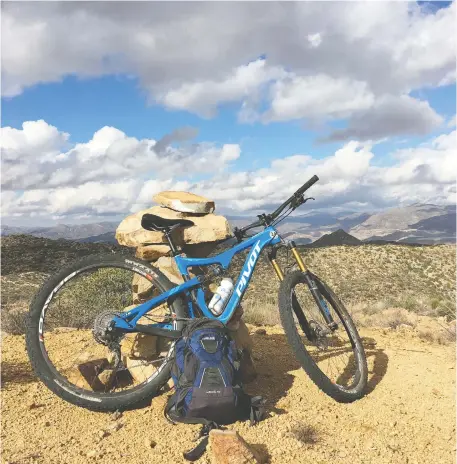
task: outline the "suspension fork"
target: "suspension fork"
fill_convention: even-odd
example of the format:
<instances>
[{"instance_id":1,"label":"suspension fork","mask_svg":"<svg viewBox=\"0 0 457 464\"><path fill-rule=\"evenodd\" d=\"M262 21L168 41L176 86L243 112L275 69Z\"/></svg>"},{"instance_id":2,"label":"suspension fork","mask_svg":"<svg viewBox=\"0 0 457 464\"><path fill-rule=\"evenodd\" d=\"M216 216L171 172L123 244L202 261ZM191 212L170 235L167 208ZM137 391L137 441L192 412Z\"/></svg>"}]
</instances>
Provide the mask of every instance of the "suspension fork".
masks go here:
<instances>
[{"instance_id":1,"label":"suspension fork","mask_svg":"<svg viewBox=\"0 0 457 464\"><path fill-rule=\"evenodd\" d=\"M295 314L299 323L301 328L309 341L314 341L316 338L316 334L310 327L305 315L302 310L297 300L295 292L293 290L292 295L292 307ZM268 254L268 258L277 275L279 281L283 281L284 275L281 268L277 262L276 258L278 246L274 245L269 251Z\"/></svg>"},{"instance_id":2,"label":"suspension fork","mask_svg":"<svg viewBox=\"0 0 457 464\"><path fill-rule=\"evenodd\" d=\"M296 245L294 241L289 242L289 247L300 269L303 273L305 277L306 282L315 301L323 316L329 328L333 331L337 329L337 323L333 319L327 304L324 299L311 274L307 269L303 261L301 256L296 248Z\"/></svg>"}]
</instances>

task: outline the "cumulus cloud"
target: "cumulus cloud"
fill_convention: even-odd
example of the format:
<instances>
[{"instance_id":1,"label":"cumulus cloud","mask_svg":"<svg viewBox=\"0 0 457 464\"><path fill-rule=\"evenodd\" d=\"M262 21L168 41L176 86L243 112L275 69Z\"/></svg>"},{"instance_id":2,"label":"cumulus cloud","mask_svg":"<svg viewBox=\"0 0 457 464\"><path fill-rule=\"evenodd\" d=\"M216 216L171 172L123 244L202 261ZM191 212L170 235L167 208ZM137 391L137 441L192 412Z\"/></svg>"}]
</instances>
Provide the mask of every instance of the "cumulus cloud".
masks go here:
<instances>
[{"instance_id":1,"label":"cumulus cloud","mask_svg":"<svg viewBox=\"0 0 457 464\"><path fill-rule=\"evenodd\" d=\"M378 166L370 143L355 141L346 143L332 155L319 159L306 154L297 154L274 160L266 167L252 171L228 170L224 168L242 156L241 147L235 144L216 145L208 142L187 148L167 146L160 155L155 152L156 141L135 139L112 127L105 127L96 132L88 142L78 143L68 150L69 136L42 121L24 123L22 130L3 128L2 140L2 181L6 186L2 192L2 214L4 218L59 218L63 221L73 218L93 218L123 215L151 206L153 194L163 190L189 190L214 199L220 211L251 213L270 210L284 200L315 173L321 178L309 194L317 198L316 206L321 208L337 206L366 209L415 202L455 203L456 155L456 132L445 133L418 147L400 150L391 155L395 162L390 166ZM170 140L177 139L178 130Z\"/></svg>"},{"instance_id":2,"label":"cumulus cloud","mask_svg":"<svg viewBox=\"0 0 457 464\"><path fill-rule=\"evenodd\" d=\"M375 165L376 158L370 145L353 141L346 144L333 155L322 159L315 159L306 155L296 155L272 161L270 167L251 172L237 173L228 177L210 179L198 185L197 191L212 198L236 211L261 211L266 208L279 204L314 174L319 175L320 181L312 187L311 195L317 198L315 205L320 208L338 206L367 209L419 202L428 203L455 203L455 183L457 175L457 154L456 131L435 138L427 144L405 150L400 150L392 154L395 162L392 166L380 167ZM225 187L221 191L220 186L223 181Z\"/></svg>"},{"instance_id":3,"label":"cumulus cloud","mask_svg":"<svg viewBox=\"0 0 457 464\"><path fill-rule=\"evenodd\" d=\"M264 122L279 121L284 121L297 119L330 117L331 118L343 118L355 112L369 108L373 105L375 96L368 88L366 83L342 78L338 79L323 75L317 75L308 77L291 76L285 79L278 80L271 88L271 107L263 117Z\"/></svg>"},{"instance_id":4,"label":"cumulus cloud","mask_svg":"<svg viewBox=\"0 0 457 464\"><path fill-rule=\"evenodd\" d=\"M362 140L378 140L386 137L398 135L425 135L440 125L445 120L432 109L428 102L418 100L406 95L400 97L392 96L388 96L378 99L373 106L356 112L349 120L347 128L335 131L321 141L339 141L351 138Z\"/></svg>"},{"instance_id":5,"label":"cumulus cloud","mask_svg":"<svg viewBox=\"0 0 457 464\"><path fill-rule=\"evenodd\" d=\"M235 68L224 78L220 81L206 80L183 84L162 94L156 96L157 101L172 109L182 109L192 111L205 117L209 117L214 116L217 106L222 103L235 102L246 99L256 93L262 85L280 77L286 74L281 68L266 66L266 59L259 59L246 65Z\"/></svg>"},{"instance_id":6,"label":"cumulus cloud","mask_svg":"<svg viewBox=\"0 0 457 464\"><path fill-rule=\"evenodd\" d=\"M336 2L332 4L297 2L242 3L210 2L158 3L138 2L133 5L122 2L8 2L3 5L2 26L3 94L11 97L38 83L60 81L66 76L95 77L118 73L137 77L152 101L172 109L190 111L204 117L214 117L219 106L227 103L240 105L240 122L259 121L259 108L269 108L262 117L265 122L305 118L355 118L349 132L340 135L369 131L366 127L358 128L357 122L372 106L378 109L389 95L401 102L413 89L447 84L455 81L455 2L434 12L411 2ZM421 133L430 121L430 113L420 119L412 118L406 128ZM427 113L426 108L417 106L421 113Z\"/></svg>"},{"instance_id":7,"label":"cumulus cloud","mask_svg":"<svg viewBox=\"0 0 457 464\"><path fill-rule=\"evenodd\" d=\"M227 164L239 158L240 148L235 144L228 144L220 146L207 142L195 144L187 147L172 147L170 143L184 140L196 134L195 130L188 128L177 129L158 141L147 139L138 140L113 127L106 126L95 132L90 141L69 147L68 140L69 135L41 120L24 122L21 129L6 127L1 129L0 147L2 152L2 189L7 190L24 190L65 187L75 187L88 182L102 182L134 177L145 177L150 173L156 178L167 178L171 176L188 175L199 173L210 173L216 170L224 170Z\"/></svg>"}]
</instances>

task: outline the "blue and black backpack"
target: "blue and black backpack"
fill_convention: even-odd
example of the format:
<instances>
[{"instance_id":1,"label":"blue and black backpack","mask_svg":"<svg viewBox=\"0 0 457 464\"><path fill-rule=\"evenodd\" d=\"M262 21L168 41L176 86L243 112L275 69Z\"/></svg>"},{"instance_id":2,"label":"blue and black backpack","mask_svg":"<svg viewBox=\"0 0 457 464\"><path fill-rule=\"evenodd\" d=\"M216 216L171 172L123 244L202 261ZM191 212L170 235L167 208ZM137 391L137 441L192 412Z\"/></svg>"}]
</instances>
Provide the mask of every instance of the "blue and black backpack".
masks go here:
<instances>
[{"instance_id":1,"label":"blue and black backpack","mask_svg":"<svg viewBox=\"0 0 457 464\"><path fill-rule=\"evenodd\" d=\"M207 318L201 318L190 321L184 329L181 337L176 343L174 349L175 356L172 362L171 374L176 390L167 403L164 415L172 422L179 422L203 425L200 435L203 439L196 448L184 454L185 458L191 461L198 459L204 452L207 444L209 431L214 428L240 420L250 419L252 425L262 419L264 413L263 408L263 401L261 397L252 397L245 393L241 384L239 371L240 361L240 355L225 326L219 321Z\"/></svg>"}]
</instances>

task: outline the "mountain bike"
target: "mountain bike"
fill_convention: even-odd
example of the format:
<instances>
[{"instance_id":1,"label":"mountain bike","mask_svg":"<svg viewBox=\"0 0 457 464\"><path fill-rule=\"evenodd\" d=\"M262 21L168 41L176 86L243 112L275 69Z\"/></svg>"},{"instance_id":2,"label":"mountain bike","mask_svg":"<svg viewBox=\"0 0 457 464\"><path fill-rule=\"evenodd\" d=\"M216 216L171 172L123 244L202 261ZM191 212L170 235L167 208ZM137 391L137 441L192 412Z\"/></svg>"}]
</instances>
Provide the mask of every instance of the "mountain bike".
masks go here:
<instances>
[{"instance_id":1,"label":"mountain bike","mask_svg":"<svg viewBox=\"0 0 457 464\"><path fill-rule=\"evenodd\" d=\"M328 395L340 402L351 402L363 396L367 383L367 363L362 343L354 323L344 305L321 279L308 270L293 241L283 240L274 226L309 199L303 195L319 178L315 175L272 213L259 215L258 220L242 228L234 228L235 245L219 254L204 258L187 257L175 244L175 232L194 225L190 219L167 219L149 214L142 216L142 228L162 232L168 243L171 255L182 276L183 283L175 285L157 268L143 261L114 254L90 256L73 263L50 278L38 292L31 304L26 335L26 341L29 358L36 374L50 390L66 401L92 410L107 411L130 408L158 394L170 378L170 367L174 344L188 320L200 317L213 318L227 324L242 300L262 251L268 249L267 256L280 281L279 298L280 319L290 346L300 364L315 384ZM244 250L249 251L234 286L234 290L220 316L215 316L208 308L207 284L226 274L233 257ZM296 260L297 269L284 272L278 263L277 250L286 246ZM248 236L248 230L261 228L260 232Z\"/></svg>"}]
</instances>

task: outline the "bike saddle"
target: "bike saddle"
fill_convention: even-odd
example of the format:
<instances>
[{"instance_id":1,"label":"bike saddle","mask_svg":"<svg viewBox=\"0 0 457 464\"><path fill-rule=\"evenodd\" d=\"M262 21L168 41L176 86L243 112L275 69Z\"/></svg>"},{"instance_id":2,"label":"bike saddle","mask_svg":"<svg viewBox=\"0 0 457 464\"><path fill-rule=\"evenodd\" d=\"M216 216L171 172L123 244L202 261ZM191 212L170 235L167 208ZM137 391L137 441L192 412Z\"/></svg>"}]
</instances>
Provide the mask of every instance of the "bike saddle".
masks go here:
<instances>
[{"instance_id":1,"label":"bike saddle","mask_svg":"<svg viewBox=\"0 0 457 464\"><path fill-rule=\"evenodd\" d=\"M169 219L158 216L151 214L143 214L141 222L141 226L145 229L151 231L158 231L162 232L171 230L179 227L186 228L193 226L195 222L185 219Z\"/></svg>"}]
</instances>

